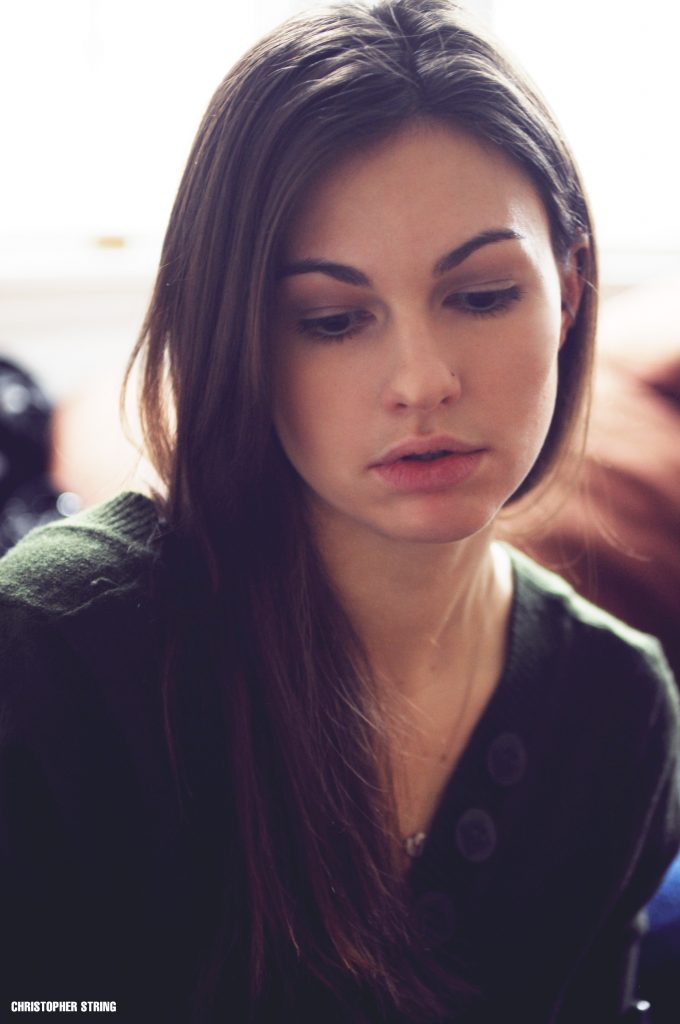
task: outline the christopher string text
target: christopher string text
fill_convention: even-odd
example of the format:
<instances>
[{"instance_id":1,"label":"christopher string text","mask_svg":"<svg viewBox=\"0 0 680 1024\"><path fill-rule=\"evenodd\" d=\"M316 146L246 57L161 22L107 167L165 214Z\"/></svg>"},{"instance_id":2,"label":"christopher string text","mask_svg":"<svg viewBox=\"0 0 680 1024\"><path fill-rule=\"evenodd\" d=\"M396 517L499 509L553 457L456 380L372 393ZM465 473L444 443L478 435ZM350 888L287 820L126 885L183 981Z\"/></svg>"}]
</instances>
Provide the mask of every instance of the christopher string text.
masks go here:
<instances>
[{"instance_id":1,"label":"christopher string text","mask_svg":"<svg viewBox=\"0 0 680 1024\"><path fill-rule=\"evenodd\" d=\"M11 1001L11 1013L66 1013L70 1012L93 1013L117 1013L116 1001L15 1001Z\"/></svg>"}]
</instances>

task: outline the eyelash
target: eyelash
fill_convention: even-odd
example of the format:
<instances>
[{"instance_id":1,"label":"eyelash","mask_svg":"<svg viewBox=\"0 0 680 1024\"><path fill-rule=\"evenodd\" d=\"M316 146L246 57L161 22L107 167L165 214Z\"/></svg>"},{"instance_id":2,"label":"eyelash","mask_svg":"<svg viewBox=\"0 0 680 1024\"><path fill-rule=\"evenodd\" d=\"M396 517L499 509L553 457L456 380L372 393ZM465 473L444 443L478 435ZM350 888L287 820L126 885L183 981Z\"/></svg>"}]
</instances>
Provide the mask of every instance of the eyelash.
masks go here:
<instances>
[{"instance_id":1,"label":"eyelash","mask_svg":"<svg viewBox=\"0 0 680 1024\"><path fill-rule=\"evenodd\" d=\"M449 308L457 308L475 318L485 318L501 315L523 296L521 290L516 284L503 289L473 290L451 294L444 301L444 305ZM345 312L322 317L299 319L297 326L298 332L314 340L327 343L338 343L350 339L360 332L368 321L372 320L372 314L359 310ZM482 296L495 300L492 305L486 308L476 308L465 304L470 298ZM328 333L324 331L332 321L349 321L347 328L336 333Z\"/></svg>"},{"instance_id":2,"label":"eyelash","mask_svg":"<svg viewBox=\"0 0 680 1024\"><path fill-rule=\"evenodd\" d=\"M339 313L323 317L302 319L298 323L298 329L300 333L309 337L313 340L324 342L341 342L355 336L371 318L371 314L361 310ZM344 330L333 333L325 333L322 328L329 325L334 321L343 321L348 320L351 324Z\"/></svg>"},{"instance_id":3,"label":"eyelash","mask_svg":"<svg viewBox=\"0 0 680 1024\"><path fill-rule=\"evenodd\" d=\"M487 317L501 314L522 297L522 291L518 285L512 285L504 288L484 290L473 290L455 293L443 301L445 305L459 308L475 317ZM472 306L466 306L463 302L471 297L489 297L495 300L493 305L489 307L476 308Z\"/></svg>"}]
</instances>

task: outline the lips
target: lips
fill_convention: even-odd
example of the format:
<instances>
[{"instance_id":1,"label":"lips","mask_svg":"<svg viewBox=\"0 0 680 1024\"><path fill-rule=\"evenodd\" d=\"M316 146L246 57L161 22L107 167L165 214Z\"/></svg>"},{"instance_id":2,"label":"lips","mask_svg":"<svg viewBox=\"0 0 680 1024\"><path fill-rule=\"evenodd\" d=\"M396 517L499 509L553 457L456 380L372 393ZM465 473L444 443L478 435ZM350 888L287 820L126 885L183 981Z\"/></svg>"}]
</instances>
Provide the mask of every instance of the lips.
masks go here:
<instances>
[{"instance_id":1,"label":"lips","mask_svg":"<svg viewBox=\"0 0 680 1024\"><path fill-rule=\"evenodd\" d=\"M475 473L484 459L486 449L463 442L449 436L411 438L391 447L369 468L376 477L393 492L413 495L448 491L461 486Z\"/></svg>"},{"instance_id":2,"label":"lips","mask_svg":"<svg viewBox=\"0 0 680 1024\"><path fill-rule=\"evenodd\" d=\"M411 462L431 461L451 455L465 455L482 450L480 446L472 445L446 435L424 437L407 439L389 448L372 464L370 468L387 467L400 461Z\"/></svg>"},{"instance_id":3,"label":"lips","mask_svg":"<svg viewBox=\"0 0 680 1024\"><path fill-rule=\"evenodd\" d=\"M445 449L430 451L420 454L410 454L402 456L402 460L419 461L430 461L453 454L452 450Z\"/></svg>"}]
</instances>

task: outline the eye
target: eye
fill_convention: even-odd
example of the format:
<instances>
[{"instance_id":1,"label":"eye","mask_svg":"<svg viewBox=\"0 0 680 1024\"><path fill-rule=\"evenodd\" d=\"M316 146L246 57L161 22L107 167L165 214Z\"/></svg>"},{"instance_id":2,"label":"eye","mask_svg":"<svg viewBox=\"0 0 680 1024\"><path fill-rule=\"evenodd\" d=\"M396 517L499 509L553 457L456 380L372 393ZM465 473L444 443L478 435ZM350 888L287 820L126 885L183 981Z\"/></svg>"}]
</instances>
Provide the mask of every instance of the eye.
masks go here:
<instances>
[{"instance_id":1,"label":"eye","mask_svg":"<svg viewBox=\"0 0 680 1024\"><path fill-rule=\"evenodd\" d=\"M298 321L297 327L300 333L317 340L341 342L355 336L372 318L372 314L363 310L349 310L323 316L303 318Z\"/></svg>"},{"instance_id":2,"label":"eye","mask_svg":"<svg viewBox=\"0 0 680 1024\"><path fill-rule=\"evenodd\" d=\"M517 284L502 288L487 288L458 292L448 296L443 302L447 306L456 308L473 316L490 316L502 313L521 298L522 293Z\"/></svg>"}]
</instances>

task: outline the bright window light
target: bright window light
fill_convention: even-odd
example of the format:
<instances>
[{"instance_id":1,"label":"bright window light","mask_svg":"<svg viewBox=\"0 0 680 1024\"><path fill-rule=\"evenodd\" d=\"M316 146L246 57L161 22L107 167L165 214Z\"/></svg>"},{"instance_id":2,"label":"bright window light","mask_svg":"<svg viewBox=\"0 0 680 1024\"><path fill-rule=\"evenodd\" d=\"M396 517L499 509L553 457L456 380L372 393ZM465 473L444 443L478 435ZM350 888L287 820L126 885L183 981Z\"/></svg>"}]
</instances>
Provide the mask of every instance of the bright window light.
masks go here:
<instances>
[{"instance_id":1,"label":"bright window light","mask_svg":"<svg viewBox=\"0 0 680 1024\"><path fill-rule=\"evenodd\" d=\"M534 78L559 119L579 161L590 197L603 253L604 270L613 276L648 276L680 266L680 204L678 197L680 162L676 107L680 89L678 69L678 39L680 35L680 8L663 0L648 0L644 5L628 0L570 0L569 4L554 4L539 0L493 0L493 28Z\"/></svg>"},{"instance_id":2,"label":"bright window light","mask_svg":"<svg viewBox=\"0 0 680 1024\"><path fill-rule=\"evenodd\" d=\"M22 274L31 262L64 266L66 250L98 240L130 249L146 244L151 266L198 121L215 86L242 51L262 33L303 4L284 0L234 5L210 0L23 0L4 9L0 37L0 88L5 99L3 125L3 187L0 191L0 270ZM642 276L653 267L680 262L680 204L676 199L679 160L673 103L678 94L677 47L680 13L664 0L648 0L643 9L631 0L578 0L558 5L539 0L469 0L531 73L551 103L579 159L592 200L607 267L616 275L618 260Z\"/></svg>"}]
</instances>

